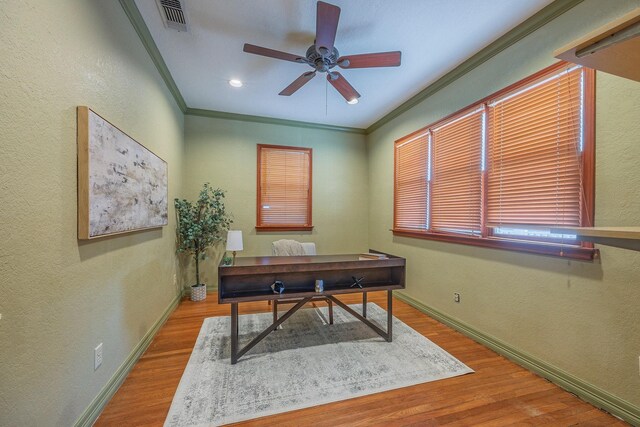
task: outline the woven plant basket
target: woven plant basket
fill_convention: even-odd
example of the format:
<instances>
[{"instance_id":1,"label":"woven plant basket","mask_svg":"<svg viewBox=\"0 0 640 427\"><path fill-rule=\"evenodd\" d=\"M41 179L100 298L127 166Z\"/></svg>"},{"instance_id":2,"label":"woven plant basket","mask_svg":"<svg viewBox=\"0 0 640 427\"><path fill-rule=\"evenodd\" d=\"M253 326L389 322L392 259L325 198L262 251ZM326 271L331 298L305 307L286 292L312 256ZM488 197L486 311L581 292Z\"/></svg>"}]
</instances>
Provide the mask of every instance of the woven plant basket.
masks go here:
<instances>
[{"instance_id":1,"label":"woven plant basket","mask_svg":"<svg viewBox=\"0 0 640 427\"><path fill-rule=\"evenodd\" d=\"M201 301L206 299L206 285L202 284L198 285L192 285L191 288L191 293L190 297L191 301Z\"/></svg>"}]
</instances>

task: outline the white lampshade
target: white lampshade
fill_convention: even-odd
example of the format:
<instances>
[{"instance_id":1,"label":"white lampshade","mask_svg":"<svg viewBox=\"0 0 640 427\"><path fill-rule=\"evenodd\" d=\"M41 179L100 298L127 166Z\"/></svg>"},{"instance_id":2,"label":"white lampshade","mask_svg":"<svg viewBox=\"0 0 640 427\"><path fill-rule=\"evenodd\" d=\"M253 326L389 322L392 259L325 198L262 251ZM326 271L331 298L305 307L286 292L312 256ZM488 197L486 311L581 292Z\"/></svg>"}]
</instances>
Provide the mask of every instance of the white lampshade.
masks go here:
<instances>
[{"instance_id":1,"label":"white lampshade","mask_svg":"<svg viewBox=\"0 0 640 427\"><path fill-rule=\"evenodd\" d=\"M231 251L243 251L243 246L242 231L240 230L229 230L227 236L226 250Z\"/></svg>"}]
</instances>

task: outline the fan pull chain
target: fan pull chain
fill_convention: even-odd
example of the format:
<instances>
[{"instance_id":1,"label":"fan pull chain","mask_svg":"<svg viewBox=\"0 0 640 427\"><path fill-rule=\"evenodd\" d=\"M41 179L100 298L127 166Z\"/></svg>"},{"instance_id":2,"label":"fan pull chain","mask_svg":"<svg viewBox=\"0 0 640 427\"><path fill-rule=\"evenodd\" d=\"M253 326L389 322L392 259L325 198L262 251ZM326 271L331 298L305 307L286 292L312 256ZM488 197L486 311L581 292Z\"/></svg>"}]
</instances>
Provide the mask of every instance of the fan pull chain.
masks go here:
<instances>
[{"instance_id":1,"label":"fan pull chain","mask_svg":"<svg viewBox=\"0 0 640 427\"><path fill-rule=\"evenodd\" d=\"M329 80L325 79L325 116L328 116L328 81Z\"/></svg>"}]
</instances>

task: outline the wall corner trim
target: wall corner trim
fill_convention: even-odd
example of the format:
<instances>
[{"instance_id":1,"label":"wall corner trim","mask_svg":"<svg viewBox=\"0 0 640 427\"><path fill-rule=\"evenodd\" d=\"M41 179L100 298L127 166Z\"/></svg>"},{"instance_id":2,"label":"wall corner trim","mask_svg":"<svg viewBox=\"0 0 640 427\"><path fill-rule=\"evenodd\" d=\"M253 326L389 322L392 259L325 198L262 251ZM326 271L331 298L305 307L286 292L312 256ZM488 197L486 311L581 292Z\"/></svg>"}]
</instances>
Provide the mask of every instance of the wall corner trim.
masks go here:
<instances>
[{"instance_id":1,"label":"wall corner trim","mask_svg":"<svg viewBox=\"0 0 640 427\"><path fill-rule=\"evenodd\" d=\"M188 115L231 120L236 120L246 122L250 122L288 126L300 128L304 128L325 130L336 131L359 134L365 134L365 130L360 128L347 127L325 124L282 119L233 113L203 109L191 108L187 108L184 115Z\"/></svg>"},{"instance_id":2,"label":"wall corner trim","mask_svg":"<svg viewBox=\"0 0 640 427\"><path fill-rule=\"evenodd\" d=\"M186 103L177 86L149 31L140 12L135 3L135 0L119 0L121 5L149 55L181 111L185 113L187 109Z\"/></svg>"},{"instance_id":3,"label":"wall corner trim","mask_svg":"<svg viewBox=\"0 0 640 427\"><path fill-rule=\"evenodd\" d=\"M370 134L392 120L410 109L479 66L501 52L577 5L584 0L556 0L551 3L466 60L393 110L369 126L366 130L366 134Z\"/></svg>"},{"instance_id":4,"label":"wall corner trim","mask_svg":"<svg viewBox=\"0 0 640 427\"><path fill-rule=\"evenodd\" d=\"M556 0L487 46L384 116L365 129L344 127L264 117L221 112L210 110L189 108L179 90L143 18L134 0L119 0L126 14L180 109L185 114L219 118L285 125L299 127L331 130L362 134L370 134L384 125L474 69L491 58L583 1L584 0Z\"/></svg>"},{"instance_id":5,"label":"wall corner trim","mask_svg":"<svg viewBox=\"0 0 640 427\"><path fill-rule=\"evenodd\" d=\"M222 112L210 110L189 108L179 90L139 10L136 5L134 0L119 0L121 5L144 46L166 84L181 111L185 114L262 123L278 124L290 126L340 131L361 134L370 134L392 120L496 55L583 1L584 0L556 0L505 34L424 89L381 118L365 129L344 127L271 118Z\"/></svg>"},{"instance_id":6,"label":"wall corner trim","mask_svg":"<svg viewBox=\"0 0 640 427\"><path fill-rule=\"evenodd\" d=\"M281 125L304 128L338 131L350 133L365 134L365 130L360 128L346 127L315 123L240 114L230 113L204 109L189 108L171 74L134 0L119 0L120 3L146 50L175 100L181 111L186 115L190 115L260 123Z\"/></svg>"},{"instance_id":7,"label":"wall corner trim","mask_svg":"<svg viewBox=\"0 0 640 427\"><path fill-rule=\"evenodd\" d=\"M172 313L177 307L183 296L183 292L179 292L175 297L164 312L134 348L114 374L74 424L74 427L89 427L93 425L98 418L104 408L117 391L128 375L131 370L147 348L156 334Z\"/></svg>"},{"instance_id":8,"label":"wall corner trim","mask_svg":"<svg viewBox=\"0 0 640 427\"><path fill-rule=\"evenodd\" d=\"M484 333L461 321L439 311L402 292L395 291L393 296L446 325L451 327L477 342L506 357L521 366L547 379L565 390L594 405L633 425L640 425L640 408L568 373L538 358L519 350L496 338Z\"/></svg>"}]
</instances>

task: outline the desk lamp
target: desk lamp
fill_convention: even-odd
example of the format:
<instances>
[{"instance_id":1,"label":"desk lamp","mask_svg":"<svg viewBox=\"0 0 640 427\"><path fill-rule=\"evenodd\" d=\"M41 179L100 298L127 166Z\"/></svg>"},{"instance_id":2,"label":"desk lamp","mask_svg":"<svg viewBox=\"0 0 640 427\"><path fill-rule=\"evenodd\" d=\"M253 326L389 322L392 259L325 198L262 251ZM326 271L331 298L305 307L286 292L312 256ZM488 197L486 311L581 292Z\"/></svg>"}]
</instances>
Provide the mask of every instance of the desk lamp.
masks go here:
<instances>
[{"instance_id":1,"label":"desk lamp","mask_svg":"<svg viewBox=\"0 0 640 427\"><path fill-rule=\"evenodd\" d=\"M242 230L229 230L227 236L226 251L232 251L233 256L233 260L232 265L236 265L235 264L236 251L243 251L243 247Z\"/></svg>"}]
</instances>

